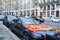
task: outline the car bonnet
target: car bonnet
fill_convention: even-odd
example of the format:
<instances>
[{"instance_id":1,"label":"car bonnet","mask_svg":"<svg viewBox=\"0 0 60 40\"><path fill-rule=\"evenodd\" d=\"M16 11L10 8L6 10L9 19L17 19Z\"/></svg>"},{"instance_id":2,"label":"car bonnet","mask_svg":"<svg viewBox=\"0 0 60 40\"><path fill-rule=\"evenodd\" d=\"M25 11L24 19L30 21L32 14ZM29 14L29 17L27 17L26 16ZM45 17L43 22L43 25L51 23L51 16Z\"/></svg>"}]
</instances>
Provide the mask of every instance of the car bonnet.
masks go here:
<instances>
[{"instance_id":1,"label":"car bonnet","mask_svg":"<svg viewBox=\"0 0 60 40\"><path fill-rule=\"evenodd\" d=\"M36 25L26 25L25 28L26 28L34 33L38 32L39 31L47 31L53 28L51 28L51 27L43 24L40 24Z\"/></svg>"}]
</instances>

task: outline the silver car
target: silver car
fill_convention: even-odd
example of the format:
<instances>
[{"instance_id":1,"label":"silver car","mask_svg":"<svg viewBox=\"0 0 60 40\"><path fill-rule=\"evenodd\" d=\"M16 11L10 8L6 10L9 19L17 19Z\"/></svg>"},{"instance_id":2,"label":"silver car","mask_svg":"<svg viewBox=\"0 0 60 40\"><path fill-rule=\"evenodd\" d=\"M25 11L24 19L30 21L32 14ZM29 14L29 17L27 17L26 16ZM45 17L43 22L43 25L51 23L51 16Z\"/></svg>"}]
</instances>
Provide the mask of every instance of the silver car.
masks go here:
<instances>
[{"instance_id":1,"label":"silver car","mask_svg":"<svg viewBox=\"0 0 60 40\"><path fill-rule=\"evenodd\" d=\"M60 22L60 18L58 17L52 17L51 20L53 22Z\"/></svg>"}]
</instances>

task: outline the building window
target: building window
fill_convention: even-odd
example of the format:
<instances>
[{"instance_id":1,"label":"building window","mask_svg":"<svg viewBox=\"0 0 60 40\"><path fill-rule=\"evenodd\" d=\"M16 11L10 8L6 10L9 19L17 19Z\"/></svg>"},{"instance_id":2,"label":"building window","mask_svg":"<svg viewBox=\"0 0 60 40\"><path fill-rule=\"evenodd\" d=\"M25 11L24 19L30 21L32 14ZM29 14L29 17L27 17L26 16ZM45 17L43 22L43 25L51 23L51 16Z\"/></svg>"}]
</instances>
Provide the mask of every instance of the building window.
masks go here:
<instances>
[{"instance_id":1,"label":"building window","mask_svg":"<svg viewBox=\"0 0 60 40\"><path fill-rule=\"evenodd\" d=\"M30 16L30 11L27 11L27 16Z\"/></svg>"},{"instance_id":2,"label":"building window","mask_svg":"<svg viewBox=\"0 0 60 40\"><path fill-rule=\"evenodd\" d=\"M13 11L12 14L13 16Z\"/></svg>"},{"instance_id":3,"label":"building window","mask_svg":"<svg viewBox=\"0 0 60 40\"><path fill-rule=\"evenodd\" d=\"M51 15L54 15L54 11L51 11Z\"/></svg>"},{"instance_id":4,"label":"building window","mask_svg":"<svg viewBox=\"0 0 60 40\"><path fill-rule=\"evenodd\" d=\"M60 8L60 4L57 4L57 8Z\"/></svg>"},{"instance_id":5,"label":"building window","mask_svg":"<svg viewBox=\"0 0 60 40\"><path fill-rule=\"evenodd\" d=\"M44 6L44 10L46 10L46 6Z\"/></svg>"},{"instance_id":6,"label":"building window","mask_svg":"<svg viewBox=\"0 0 60 40\"><path fill-rule=\"evenodd\" d=\"M19 13L21 13L20 16L22 16L22 11Z\"/></svg>"},{"instance_id":7,"label":"building window","mask_svg":"<svg viewBox=\"0 0 60 40\"><path fill-rule=\"evenodd\" d=\"M48 18L50 15L50 11L48 11L47 14Z\"/></svg>"},{"instance_id":8,"label":"building window","mask_svg":"<svg viewBox=\"0 0 60 40\"><path fill-rule=\"evenodd\" d=\"M43 12L43 17L46 17L46 12Z\"/></svg>"},{"instance_id":9,"label":"building window","mask_svg":"<svg viewBox=\"0 0 60 40\"><path fill-rule=\"evenodd\" d=\"M32 10L32 16L34 16L34 10Z\"/></svg>"},{"instance_id":10,"label":"building window","mask_svg":"<svg viewBox=\"0 0 60 40\"><path fill-rule=\"evenodd\" d=\"M54 10L55 9L55 5L52 5L51 9Z\"/></svg>"},{"instance_id":11,"label":"building window","mask_svg":"<svg viewBox=\"0 0 60 40\"><path fill-rule=\"evenodd\" d=\"M48 6L47 10L50 10L50 6Z\"/></svg>"}]
</instances>

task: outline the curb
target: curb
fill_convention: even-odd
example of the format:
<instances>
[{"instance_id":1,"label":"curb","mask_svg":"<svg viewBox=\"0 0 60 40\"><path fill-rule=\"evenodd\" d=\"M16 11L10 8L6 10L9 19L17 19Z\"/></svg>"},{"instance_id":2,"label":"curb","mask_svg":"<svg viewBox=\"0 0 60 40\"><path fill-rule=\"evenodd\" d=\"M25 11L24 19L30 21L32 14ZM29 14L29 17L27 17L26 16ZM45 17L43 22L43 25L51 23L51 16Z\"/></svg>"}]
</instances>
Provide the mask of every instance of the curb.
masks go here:
<instances>
[{"instance_id":1,"label":"curb","mask_svg":"<svg viewBox=\"0 0 60 40\"><path fill-rule=\"evenodd\" d=\"M10 31L7 27L3 25L3 26L12 37L16 40L20 40L14 33Z\"/></svg>"}]
</instances>

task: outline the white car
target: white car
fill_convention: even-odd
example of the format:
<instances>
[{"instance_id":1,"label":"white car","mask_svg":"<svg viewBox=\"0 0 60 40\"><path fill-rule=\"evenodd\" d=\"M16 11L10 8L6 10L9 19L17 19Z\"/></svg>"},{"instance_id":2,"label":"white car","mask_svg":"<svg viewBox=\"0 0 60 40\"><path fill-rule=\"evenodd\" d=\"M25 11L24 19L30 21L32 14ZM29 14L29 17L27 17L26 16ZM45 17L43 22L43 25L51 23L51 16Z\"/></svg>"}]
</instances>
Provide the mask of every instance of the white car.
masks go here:
<instances>
[{"instance_id":1,"label":"white car","mask_svg":"<svg viewBox=\"0 0 60 40\"><path fill-rule=\"evenodd\" d=\"M53 22L60 22L60 18L58 17L52 17L51 20Z\"/></svg>"}]
</instances>

